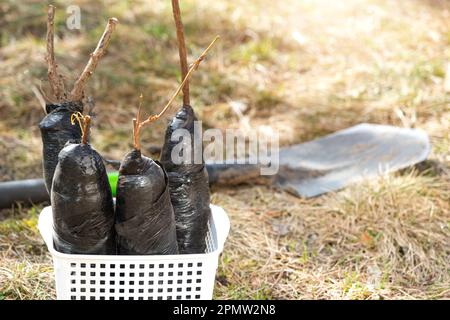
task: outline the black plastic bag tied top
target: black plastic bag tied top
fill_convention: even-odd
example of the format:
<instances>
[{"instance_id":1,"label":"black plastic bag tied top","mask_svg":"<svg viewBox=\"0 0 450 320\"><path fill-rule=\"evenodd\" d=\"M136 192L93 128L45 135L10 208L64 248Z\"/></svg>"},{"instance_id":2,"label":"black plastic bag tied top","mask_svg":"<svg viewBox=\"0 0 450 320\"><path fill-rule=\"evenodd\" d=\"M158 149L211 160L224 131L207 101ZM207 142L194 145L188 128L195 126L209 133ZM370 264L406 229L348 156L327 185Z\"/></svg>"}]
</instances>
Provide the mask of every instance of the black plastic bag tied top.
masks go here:
<instances>
[{"instance_id":1,"label":"black plastic bag tied top","mask_svg":"<svg viewBox=\"0 0 450 320\"><path fill-rule=\"evenodd\" d=\"M194 132L194 122L197 120L192 107L184 105L172 120L169 125L166 131L165 140L160 159L169 176L169 183L171 200L175 215L178 245L180 253L203 253L206 249L206 237L208 230L208 222L211 214L210 207L210 198L208 176L203 160L201 164L174 164L171 158L172 150L180 142L171 140L173 132L178 129L185 129L189 131L191 135L191 142L194 146L194 139L199 139L199 137L194 135L199 133ZM194 152L194 148L190 149ZM192 155L191 159L195 159Z\"/></svg>"},{"instance_id":2,"label":"black plastic bag tied top","mask_svg":"<svg viewBox=\"0 0 450 320\"><path fill-rule=\"evenodd\" d=\"M127 154L121 164L117 187L116 212L116 226L118 249L119 254L137 255L178 254L174 213L170 200L168 178L165 171L159 163L141 155L141 151L133 150Z\"/></svg>"},{"instance_id":3,"label":"black plastic bag tied top","mask_svg":"<svg viewBox=\"0 0 450 320\"><path fill-rule=\"evenodd\" d=\"M72 114L76 112L83 112L83 106L81 102L65 102L58 104L46 104L46 110L47 114L39 125L43 146L43 168L45 184L48 192L50 193L54 172L58 162L58 155L68 141L76 142L80 142L81 138L81 130L79 124L72 125L70 119Z\"/></svg>"},{"instance_id":4,"label":"black plastic bag tied top","mask_svg":"<svg viewBox=\"0 0 450 320\"><path fill-rule=\"evenodd\" d=\"M55 249L60 252L72 254L116 254L114 223L114 205L106 171L101 156L88 144L74 144L69 142L61 151L58 157L59 161L55 171L51 194L51 200L53 215L54 239Z\"/></svg>"}]
</instances>

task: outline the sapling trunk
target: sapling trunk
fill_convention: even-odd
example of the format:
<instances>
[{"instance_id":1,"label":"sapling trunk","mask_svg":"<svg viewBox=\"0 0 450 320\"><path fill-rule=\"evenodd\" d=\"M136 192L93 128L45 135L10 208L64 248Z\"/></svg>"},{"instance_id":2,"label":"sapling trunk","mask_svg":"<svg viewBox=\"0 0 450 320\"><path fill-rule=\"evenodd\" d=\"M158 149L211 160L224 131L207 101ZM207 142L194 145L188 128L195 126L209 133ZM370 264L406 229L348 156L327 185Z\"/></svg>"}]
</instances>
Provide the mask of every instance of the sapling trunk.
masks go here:
<instances>
[{"instance_id":1,"label":"sapling trunk","mask_svg":"<svg viewBox=\"0 0 450 320\"><path fill-rule=\"evenodd\" d=\"M64 87L64 83L61 75L58 74L56 60L55 62L54 47L54 25L55 7L50 4L48 8L47 19L47 52L46 59L48 66L48 77L51 88L52 86L53 93L57 101L61 101L65 99L66 95Z\"/></svg>"},{"instance_id":2,"label":"sapling trunk","mask_svg":"<svg viewBox=\"0 0 450 320\"><path fill-rule=\"evenodd\" d=\"M72 254L116 254L116 247L114 226L115 214L111 190L102 157L91 146L88 142L90 120L89 116L83 117L80 113L76 113L72 115L72 123L78 123L82 131L81 143L74 143L69 141L59 154L58 163L55 170L51 192L51 200L53 216L54 238L55 249L60 252ZM78 121L74 121L74 116Z\"/></svg>"}]
</instances>

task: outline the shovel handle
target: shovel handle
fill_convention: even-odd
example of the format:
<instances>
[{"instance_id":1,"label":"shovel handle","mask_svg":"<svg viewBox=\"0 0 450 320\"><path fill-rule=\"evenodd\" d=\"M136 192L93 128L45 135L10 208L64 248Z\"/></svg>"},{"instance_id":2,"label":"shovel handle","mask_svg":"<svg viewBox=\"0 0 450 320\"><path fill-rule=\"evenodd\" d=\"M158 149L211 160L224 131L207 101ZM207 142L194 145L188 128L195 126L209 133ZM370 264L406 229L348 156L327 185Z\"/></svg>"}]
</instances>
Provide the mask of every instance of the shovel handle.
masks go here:
<instances>
[{"instance_id":1,"label":"shovel handle","mask_svg":"<svg viewBox=\"0 0 450 320\"><path fill-rule=\"evenodd\" d=\"M229 186L243 184L251 182L251 183L262 184L270 184L274 176L265 176L261 175L261 166L253 164L223 164L207 163L206 168L208 172L209 180L210 185Z\"/></svg>"},{"instance_id":2,"label":"shovel handle","mask_svg":"<svg viewBox=\"0 0 450 320\"><path fill-rule=\"evenodd\" d=\"M29 179L27 180L23 180L0 182L0 209L10 208L17 202L22 202L34 204L51 201L43 179ZM118 172L107 173L113 196L115 196L118 176Z\"/></svg>"},{"instance_id":3,"label":"shovel handle","mask_svg":"<svg viewBox=\"0 0 450 320\"><path fill-rule=\"evenodd\" d=\"M0 182L0 208L7 208L11 207L13 203L20 201L29 202L35 204L47 201L49 200L49 196L43 179L29 179L27 180Z\"/></svg>"},{"instance_id":4,"label":"shovel handle","mask_svg":"<svg viewBox=\"0 0 450 320\"><path fill-rule=\"evenodd\" d=\"M206 167L209 177L209 185L230 186L249 183L262 184L270 184L274 176L262 176L260 173L261 166L250 164L221 164L207 163ZM45 187L44 179L29 179L16 181L0 182L0 209L9 208L16 202L21 201L36 204L49 201L49 195ZM113 193L117 182L117 172L110 172L108 175Z\"/></svg>"}]
</instances>

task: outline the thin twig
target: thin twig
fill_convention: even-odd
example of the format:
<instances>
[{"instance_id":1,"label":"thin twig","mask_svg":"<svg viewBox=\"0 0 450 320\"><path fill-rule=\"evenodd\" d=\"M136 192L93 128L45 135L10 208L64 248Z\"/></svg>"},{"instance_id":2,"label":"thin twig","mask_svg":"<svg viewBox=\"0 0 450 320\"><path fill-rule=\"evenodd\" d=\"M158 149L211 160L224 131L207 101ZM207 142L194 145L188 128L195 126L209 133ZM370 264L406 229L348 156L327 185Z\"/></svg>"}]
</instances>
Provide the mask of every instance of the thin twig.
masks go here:
<instances>
[{"instance_id":1,"label":"thin twig","mask_svg":"<svg viewBox=\"0 0 450 320\"><path fill-rule=\"evenodd\" d=\"M48 66L48 78L55 97L57 101L61 101L66 98L66 95L62 78L57 71L57 65L55 61L54 48L54 25L55 7L50 4L48 8L47 23L47 52L46 59Z\"/></svg>"},{"instance_id":2,"label":"thin twig","mask_svg":"<svg viewBox=\"0 0 450 320\"><path fill-rule=\"evenodd\" d=\"M183 24L181 18L181 14L178 0L172 0L172 4L173 14L176 26L176 29L178 44L180 63L182 79L184 79L188 72L187 53L184 35ZM189 83L188 80L183 88L183 105L190 105Z\"/></svg>"},{"instance_id":3,"label":"thin twig","mask_svg":"<svg viewBox=\"0 0 450 320\"><path fill-rule=\"evenodd\" d=\"M192 74L198 67L201 62L205 57L207 53L212 47L215 43L215 42L221 37L217 36L215 38L199 57L191 66L187 74L178 88L172 96L168 102L159 114L153 115L151 116L147 119L139 124L140 128L141 127L159 119L167 110L171 105L189 79Z\"/></svg>"},{"instance_id":4,"label":"thin twig","mask_svg":"<svg viewBox=\"0 0 450 320\"><path fill-rule=\"evenodd\" d=\"M43 96L47 104L48 103L56 103L59 101L52 101L54 100L50 98L47 94L43 88L42 84L43 80L41 79L39 83L39 90Z\"/></svg>"},{"instance_id":5,"label":"thin twig","mask_svg":"<svg viewBox=\"0 0 450 320\"><path fill-rule=\"evenodd\" d=\"M32 85L31 89L34 94L39 102L44 111L45 113L46 111L46 102L42 94L39 90L35 85Z\"/></svg>"},{"instance_id":6,"label":"thin twig","mask_svg":"<svg viewBox=\"0 0 450 320\"><path fill-rule=\"evenodd\" d=\"M137 119L135 117L133 120L133 145L135 150L139 150L141 149L139 136L140 134L140 128L141 128Z\"/></svg>"},{"instance_id":7,"label":"thin twig","mask_svg":"<svg viewBox=\"0 0 450 320\"><path fill-rule=\"evenodd\" d=\"M110 18L103 34L95 50L90 56L90 58L86 66L81 74L75 83L74 87L70 94L70 101L79 101L83 98L85 85L90 76L92 75L99 61L104 55L108 46L113 32L118 21L116 18Z\"/></svg>"},{"instance_id":8,"label":"thin twig","mask_svg":"<svg viewBox=\"0 0 450 320\"><path fill-rule=\"evenodd\" d=\"M133 141L134 147L136 150L140 150L140 141L139 137L141 125L140 126L141 110L143 98L142 92L139 98L139 105L137 113L136 118L133 119Z\"/></svg>"}]
</instances>

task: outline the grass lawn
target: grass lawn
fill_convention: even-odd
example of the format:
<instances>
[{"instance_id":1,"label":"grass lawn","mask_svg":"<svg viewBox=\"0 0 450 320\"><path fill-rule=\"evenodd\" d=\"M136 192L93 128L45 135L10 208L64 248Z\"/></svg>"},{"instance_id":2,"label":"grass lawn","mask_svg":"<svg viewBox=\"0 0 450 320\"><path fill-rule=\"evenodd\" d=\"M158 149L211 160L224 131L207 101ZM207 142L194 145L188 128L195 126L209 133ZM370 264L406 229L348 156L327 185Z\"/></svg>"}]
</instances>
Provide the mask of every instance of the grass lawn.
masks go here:
<instances>
[{"instance_id":1,"label":"grass lawn","mask_svg":"<svg viewBox=\"0 0 450 320\"><path fill-rule=\"evenodd\" d=\"M191 102L206 128L239 128L248 122L252 126L267 126L279 132L282 146L303 142L363 122L421 128L429 134L433 148L429 160L413 168L354 185L341 191L312 199L300 199L269 187L251 184L234 188L216 188L212 190L212 202L223 207L230 216L232 229L219 263L215 292L216 299L450 299L450 2L434 0L371 0L201 1L183 1L182 8L190 60L194 59L217 33L222 38L191 80ZM81 71L102 32L108 17L116 16L120 21L108 51L88 85L88 93L96 101L91 143L108 158L119 159L132 147L132 118L137 109L140 92L144 95L143 111L147 114L159 112L180 80L176 39L169 1L75 1L81 8L81 30L68 30L65 9L72 1L58 1L55 51L60 70L70 87ZM33 91L49 92L45 58L46 6L33 0L19 1L6 0L0 3L0 11L5 13L0 19L0 180L41 177L41 141L37 125L44 113ZM55 299L51 259L36 228L37 218L43 204L31 208L19 206L0 211L0 299ZM142 150L148 155L162 143L166 123L176 108L172 112L142 132ZM237 104L242 108L243 116L232 110Z\"/></svg>"}]
</instances>

